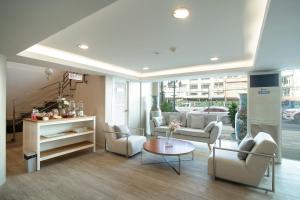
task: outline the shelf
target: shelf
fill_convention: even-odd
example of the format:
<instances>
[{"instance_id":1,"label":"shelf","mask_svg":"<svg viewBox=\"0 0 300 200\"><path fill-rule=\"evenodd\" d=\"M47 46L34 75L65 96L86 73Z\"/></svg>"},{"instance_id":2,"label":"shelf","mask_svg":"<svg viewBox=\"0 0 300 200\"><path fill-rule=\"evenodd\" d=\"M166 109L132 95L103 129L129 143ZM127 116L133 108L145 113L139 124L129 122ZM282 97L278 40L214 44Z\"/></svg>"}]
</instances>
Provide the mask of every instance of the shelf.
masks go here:
<instances>
[{"instance_id":1,"label":"shelf","mask_svg":"<svg viewBox=\"0 0 300 200\"><path fill-rule=\"evenodd\" d=\"M42 143L54 141L58 140L63 139L74 137L82 136L84 135L93 134L94 132L94 130L91 130L83 132L76 133L78 132L68 132L63 135L55 137L49 138L48 138L41 136L40 139L40 143Z\"/></svg>"},{"instance_id":2,"label":"shelf","mask_svg":"<svg viewBox=\"0 0 300 200\"><path fill-rule=\"evenodd\" d=\"M45 126L58 124L73 123L87 121L94 121L95 117L96 116L88 116L84 117L81 117L69 118L55 119L51 119L46 121L40 120L33 120L29 118L25 118L23 121L31 123L39 124L37 125L41 126Z\"/></svg>"},{"instance_id":3,"label":"shelf","mask_svg":"<svg viewBox=\"0 0 300 200\"><path fill-rule=\"evenodd\" d=\"M88 141L84 141L84 142L77 143L60 147L40 152L40 161L48 160L49 159L60 156L70 153L85 149L89 148L94 147L94 143Z\"/></svg>"}]
</instances>

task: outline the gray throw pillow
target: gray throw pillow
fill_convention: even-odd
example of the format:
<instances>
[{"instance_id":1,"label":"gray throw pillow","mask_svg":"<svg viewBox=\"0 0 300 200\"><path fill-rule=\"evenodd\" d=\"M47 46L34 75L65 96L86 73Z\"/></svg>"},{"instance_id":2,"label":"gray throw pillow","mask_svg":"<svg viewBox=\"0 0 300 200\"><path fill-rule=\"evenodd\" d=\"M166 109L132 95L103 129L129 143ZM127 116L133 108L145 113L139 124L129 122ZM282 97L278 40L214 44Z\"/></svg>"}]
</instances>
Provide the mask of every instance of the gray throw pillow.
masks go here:
<instances>
[{"instance_id":1,"label":"gray throw pillow","mask_svg":"<svg viewBox=\"0 0 300 200\"><path fill-rule=\"evenodd\" d=\"M239 150L244 151L248 151L250 152L254 146L255 144L255 142L253 138L251 137L245 137L241 142L238 147ZM237 155L240 160L246 160L246 159L249 154L240 152L239 151L238 155Z\"/></svg>"},{"instance_id":2,"label":"gray throw pillow","mask_svg":"<svg viewBox=\"0 0 300 200\"><path fill-rule=\"evenodd\" d=\"M125 125L115 125L114 128L117 133L116 134L118 139L124 137L126 136L124 135L131 135L129 128Z\"/></svg>"},{"instance_id":3,"label":"gray throw pillow","mask_svg":"<svg viewBox=\"0 0 300 200\"><path fill-rule=\"evenodd\" d=\"M153 117L153 122L155 127L160 127L161 125L161 117Z\"/></svg>"},{"instance_id":4,"label":"gray throw pillow","mask_svg":"<svg viewBox=\"0 0 300 200\"><path fill-rule=\"evenodd\" d=\"M209 122L209 124L204 128L204 132L209 133L211 132L215 125L216 124L215 121L211 121L213 122Z\"/></svg>"}]
</instances>

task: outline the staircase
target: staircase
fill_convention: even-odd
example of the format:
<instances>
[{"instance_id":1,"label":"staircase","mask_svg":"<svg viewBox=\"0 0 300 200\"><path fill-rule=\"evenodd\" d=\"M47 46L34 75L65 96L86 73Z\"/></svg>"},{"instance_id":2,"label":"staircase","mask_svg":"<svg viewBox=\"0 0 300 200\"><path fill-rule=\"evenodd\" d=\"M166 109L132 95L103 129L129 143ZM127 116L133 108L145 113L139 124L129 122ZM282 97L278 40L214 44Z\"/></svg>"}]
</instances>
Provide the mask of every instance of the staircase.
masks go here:
<instances>
[{"instance_id":1,"label":"staircase","mask_svg":"<svg viewBox=\"0 0 300 200\"><path fill-rule=\"evenodd\" d=\"M31 116L32 109L37 109L41 112L49 112L53 109L58 108L58 104L57 101L58 97L63 97L69 99L73 99L78 84L87 84L87 74L82 74L83 78L82 81L78 81L69 79L69 73L73 73L71 72L67 71L63 74L62 81L58 81L47 85L34 91L27 91L22 99L16 99L12 100L13 108L12 120L7 118L7 134L14 134L10 142L15 142L15 134L23 131L23 119Z\"/></svg>"}]
</instances>

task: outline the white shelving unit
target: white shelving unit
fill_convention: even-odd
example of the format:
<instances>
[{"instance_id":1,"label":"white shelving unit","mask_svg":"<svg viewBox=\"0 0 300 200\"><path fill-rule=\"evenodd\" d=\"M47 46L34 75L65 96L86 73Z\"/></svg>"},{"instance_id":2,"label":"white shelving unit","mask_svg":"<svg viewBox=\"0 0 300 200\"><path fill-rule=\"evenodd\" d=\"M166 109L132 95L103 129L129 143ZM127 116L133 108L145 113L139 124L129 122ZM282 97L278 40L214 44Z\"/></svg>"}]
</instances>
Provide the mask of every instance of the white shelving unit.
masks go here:
<instances>
[{"instance_id":1,"label":"white shelving unit","mask_svg":"<svg viewBox=\"0 0 300 200\"><path fill-rule=\"evenodd\" d=\"M91 149L95 152L96 148L95 139L95 116L91 116L87 117L73 118L64 119L60 119L45 121L34 121L30 119L25 119L23 122L23 153L28 152L37 152L37 170L40 170L40 162L46 160L67 154L86 149ZM87 129L81 132L75 132L74 129L77 128L81 128L83 127L87 127Z\"/></svg>"}]
</instances>

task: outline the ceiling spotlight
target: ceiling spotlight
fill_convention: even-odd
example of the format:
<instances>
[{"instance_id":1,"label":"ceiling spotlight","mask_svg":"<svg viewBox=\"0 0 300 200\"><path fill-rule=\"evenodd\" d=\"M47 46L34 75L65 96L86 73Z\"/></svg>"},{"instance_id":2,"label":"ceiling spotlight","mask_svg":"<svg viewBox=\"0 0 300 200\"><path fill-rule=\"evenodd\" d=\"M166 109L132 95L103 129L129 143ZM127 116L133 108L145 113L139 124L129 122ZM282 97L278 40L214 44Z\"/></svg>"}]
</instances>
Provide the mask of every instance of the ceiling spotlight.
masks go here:
<instances>
[{"instance_id":1,"label":"ceiling spotlight","mask_svg":"<svg viewBox=\"0 0 300 200\"><path fill-rule=\"evenodd\" d=\"M176 9L173 13L173 16L178 19L184 19L188 17L189 15L189 11L185 8L180 8Z\"/></svg>"},{"instance_id":2,"label":"ceiling spotlight","mask_svg":"<svg viewBox=\"0 0 300 200\"><path fill-rule=\"evenodd\" d=\"M216 61L220 59L217 57L213 57L209 59L212 61Z\"/></svg>"},{"instance_id":3,"label":"ceiling spotlight","mask_svg":"<svg viewBox=\"0 0 300 200\"><path fill-rule=\"evenodd\" d=\"M149 67L144 67L143 70L149 70Z\"/></svg>"},{"instance_id":4,"label":"ceiling spotlight","mask_svg":"<svg viewBox=\"0 0 300 200\"><path fill-rule=\"evenodd\" d=\"M84 44L80 44L79 43L78 48L85 50L89 48L89 46Z\"/></svg>"}]
</instances>

